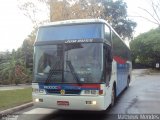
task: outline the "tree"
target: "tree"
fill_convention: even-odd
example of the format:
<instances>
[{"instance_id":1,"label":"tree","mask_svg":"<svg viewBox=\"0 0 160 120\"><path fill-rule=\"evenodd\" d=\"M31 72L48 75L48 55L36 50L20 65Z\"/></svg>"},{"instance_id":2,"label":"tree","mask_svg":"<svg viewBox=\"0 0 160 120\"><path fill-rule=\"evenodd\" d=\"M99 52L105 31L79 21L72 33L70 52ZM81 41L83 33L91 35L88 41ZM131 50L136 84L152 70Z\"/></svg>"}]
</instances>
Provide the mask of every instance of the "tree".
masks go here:
<instances>
[{"instance_id":1,"label":"tree","mask_svg":"<svg viewBox=\"0 0 160 120\"><path fill-rule=\"evenodd\" d=\"M132 32L133 33L135 28L137 24L133 21L129 20L127 17L127 5L123 0L120 0L116 1L108 1L104 2L105 8L105 18L103 19L108 19L108 21L116 31L121 37L126 38L126 37L130 38L134 37L133 36Z\"/></svg>"},{"instance_id":2,"label":"tree","mask_svg":"<svg viewBox=\"0 0 160 120\"><path fill-rule=\"evenodd\" d=\"M143 7L139 7L139 9L140 9L146 13L146 14L150 16L147 17L143 15L136 16L139 17L143 18L147 20L148 20L148 21L153 23L159 26L160 28L160 0L148 0L149 6L150 4L150 9L148 9Z\"/></svg>"},{"instance_id":3,"label":"tree","mask_svg":"<svg viewBox=\"0 0 160 120\"><path fill-rule=\"evenodd\" d=\"M22 45L21 47L16 50L18 51L13 50L11 53L7 52L2 56L1 55L0 67L0 71L1 83L9 84L30 83L32 79L32 70L31 72L33 65L33 45L36 37L36 33L37 29L34 29L28 37L24 40Z\"/></svg>"},{"instance_id":4,"label":"tree","mask_svg":"<svg viewBox=\"0 0 160 120\"><path fill-rule=\"evenodd\" d=\"M71 1L67 0L69 1L65 0L61 1L55 0L56 1L51 1L50 4L50 17L51 15L50 21L56 21L70 19L76 19L93 18L100 18L98 17L102 16L103 12L103 5L102 7L100 0L99 2L96 0L77 0L73 3L75 4L70 4ZM100 5L97 5L98 4Z\"/></svg>"},{"instance_id":5,"label":"tree","mask_svg":"<svg viewBox=\"0 0 160 120\"><path fill-rule=\"evenodd\" d=\"M7 84L12 84L16 83L14 84L19 84L24 79L27 77L26 72L26 70L23 63L22 59L18 58L17 59L17 54L15 50L13 49L11 54L7 55L6 53L6 58L4 62L0 64L0 72L2 77L3 75L2 80L6 80L4 82ZM19 66L19 71L17 71L17 67ZM17 72L20 72L21 70L21 75ZM21 81L20 80L21 78Z\"/></svg>"},{"instance_id":6,"label":"tree","mask_svg":"<svg viewBox=\"0 0 160 120\"><path fill-rule=\"evenodd\" d=\"M131 41L130 45L131 47L133 62L139 63L151 66L152 68L154 64L155 66L155 63L160 61L160 53L159 55L160 51L160 28L156 28L158 29L151 30L148 32L142 34L136 37L135 40Z\"/></svg>"},{"instance_id":7,"label":"tree","mask_svg":"<svg viewBox=\"0 0 160 120\"><path fill-rule=\"evenodd\" d=\"M35 0L37 1L45 6L48 6L45 8L48 8L50 13L50 20L51 22L56 21L71 19L75 19L94 18L101 18L107 20L113 27L121 37L125 38L132 39L134 30L136 26L136 23L133 21L128 19L127 16L127 4L122 0L116 0L118 1L110 0L73 0ZM37 17L35 17L36 15L40 13L40 15L43 14L39 12L38 7L36 3L30 0L26 0L28 1L24 1L19 5L21 9L22 10L23 10L25 15L29 17L32 21L34 24L35 22L37 27L37 23L44 23L42 22L36 22L36 20L38 21Z\"/></svg>"},{"instance_id":8,"label":"tree","mask_svg":"<svg viewBox=\"0 0 160 120\"><path fill-rule=\"evenodd\" d=\"M43 24L44 23L49 22L49 0L16 0L18 1L18 5L19 9L23 12L24 15L30 19L33 24L34 27L37 28L39 24ZM43 12L43 16L42 18L42 14Z\"/></svg>"},{"instance_id":9,"label":"tree","mask_svg":"<svg viewBox=\"0 0 160 120\"><path fill-rule=\"evenodd\" d=\"M28 37L24 40L22 45L21 50L23 54L25 64L26 68L30 68L32 71L33 63L33 51L34 51L33 47L36 37L36 35L37 29L35 29L30 33L32 34L28 35Z\"/></svg>"}]
</instances>

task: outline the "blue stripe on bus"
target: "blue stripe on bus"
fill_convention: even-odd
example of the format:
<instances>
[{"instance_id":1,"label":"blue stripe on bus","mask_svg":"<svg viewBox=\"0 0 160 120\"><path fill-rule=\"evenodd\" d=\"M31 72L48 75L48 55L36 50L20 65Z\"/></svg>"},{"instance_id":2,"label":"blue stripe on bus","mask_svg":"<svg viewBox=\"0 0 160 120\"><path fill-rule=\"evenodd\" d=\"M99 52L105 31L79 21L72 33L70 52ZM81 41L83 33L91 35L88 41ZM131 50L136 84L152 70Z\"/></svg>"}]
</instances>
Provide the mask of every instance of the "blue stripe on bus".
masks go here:
<instances>
[{"instance_id":1,"label":"blue stripe on bus","mask_svg":"<svg viewBox=\"0 0 160 120\"><path fill-rule=\"evenodd\" d=\"M66 90L99 90L98 86L97 88L95 87L85 87L81 86L83 87L71 84L59 84L47 83L46 85L43 83L39 83L39 89L52 89L57 90L61 89Z\"/></svg>"},{"instance_id":2,"label":"blue stripe on bus","mask_svg":"<svg viewBox=\"0 0 160 120\"><path fill-rule=\"evenodd\" d=\"M118 64L117 62L117 84L116 88L117 86L116 91L116 96L117 96L124 90L127 85L127 82L129 70L129 64L128 63L122 64Z\"/></svg>"}]
</instances>

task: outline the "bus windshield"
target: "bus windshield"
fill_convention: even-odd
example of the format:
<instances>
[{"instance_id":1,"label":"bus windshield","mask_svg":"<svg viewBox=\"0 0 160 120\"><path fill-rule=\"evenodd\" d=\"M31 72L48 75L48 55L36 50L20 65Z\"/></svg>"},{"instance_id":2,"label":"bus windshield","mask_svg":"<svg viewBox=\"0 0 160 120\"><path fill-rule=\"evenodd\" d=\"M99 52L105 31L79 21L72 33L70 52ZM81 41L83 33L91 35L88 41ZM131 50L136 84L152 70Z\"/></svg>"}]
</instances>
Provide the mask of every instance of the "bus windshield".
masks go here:
<instances>
[{"instance_id":1,"label":"bus windshield","mask_svg":"<svg viewBox=\"0 0 160 120\"><path fill-rule=\"evenodd\" d=\"M46 82L46 80L48 80L52 83L98 83L102 82L103 64L102 54L103 44L101 43L74 43L70 44L64 44L52 45L36 46L35 48L35 52L34 75L34 82Z\"/></svg>"},{"instance_id":2,"label":"bus windshield","mask_svg":"<svg viewBox=\"0 0 160 120\"><path fill-rule=\"evenodd\" d=\"M37 42L38 41L47 41L66 40L83 39L88 39L93 38L91 39L101 38L103 37L102 30L103 32L102 28L103 30L102 24L98 24L99 23L95 24L85 24L69 25L63 25L55 26L45 27L41 27L38 32Z\"/></svg>"}]
</instances>

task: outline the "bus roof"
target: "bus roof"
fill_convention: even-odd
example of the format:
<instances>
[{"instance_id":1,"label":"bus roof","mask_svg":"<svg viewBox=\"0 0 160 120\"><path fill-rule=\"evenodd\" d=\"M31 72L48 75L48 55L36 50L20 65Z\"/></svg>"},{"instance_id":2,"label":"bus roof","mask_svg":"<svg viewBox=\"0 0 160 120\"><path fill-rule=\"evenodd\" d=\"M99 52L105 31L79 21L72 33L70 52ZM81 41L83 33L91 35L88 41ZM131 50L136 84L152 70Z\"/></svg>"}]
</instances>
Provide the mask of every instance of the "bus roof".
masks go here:
<instances>
[{"instance_id":1,"label":"bus roof","mask_svg":"<svg viewBox=\"0 0 160 120\"><path fill-rule=\"evenodd\" d=\"M51 22L47 24L39 26L42 27L53 26L60 25L64 25L77 24L90 23L104 23L108 25L109 26L110 26L105 20L101 19L70 19L72 20L68 20L53 22Z\"/></svg>"},{"instance_id":2,"label":"bus roof","mask_svg":"<svg viewBox=\"0 0 160 120\"><path fill-rule=\"evenodd\" d=\"M110 27L111 30L121 39L124 44L126 44L119 35L111 26L108 22L103 19L70 19L72 20L67 20L52 22L48 23L44 25L38 26L41 27L47 27L51 26L66 25L80 24L91 23L103 23ZM126 45L128 48L130 47Z\"/></svg>"}]
</instances>

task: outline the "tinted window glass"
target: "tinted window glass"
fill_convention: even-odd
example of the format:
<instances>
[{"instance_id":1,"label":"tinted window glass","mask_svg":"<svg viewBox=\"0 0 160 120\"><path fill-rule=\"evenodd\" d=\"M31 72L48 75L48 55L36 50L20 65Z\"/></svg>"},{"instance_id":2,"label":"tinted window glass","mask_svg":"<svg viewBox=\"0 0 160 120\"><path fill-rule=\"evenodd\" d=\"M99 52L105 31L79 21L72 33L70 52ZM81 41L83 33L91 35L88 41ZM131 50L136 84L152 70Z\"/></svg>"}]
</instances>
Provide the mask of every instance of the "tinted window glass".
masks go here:
<instances>
[{"instance_id":1,"label":"tinted window glass","mask_svg":"<svg viewBox=\"0 0 160 120\"><path fill-rule=\"evenodd\" d=\"M76 82L85 83L100 83L102 79L101 79L103 71L103 62L102 58L103 58L102 52L103 48L103 44L101 43L94 43L88 44L78 43L74 43L74 44L54 45L37 46L35 47L34 68L34 81L37 82L45 82L48 80L53 83L78 83Z\"/></svg>"},{"instance_id":2,"label":"tinted window glass","mask_svg":"<svg viewBox=\"0 0 160 120\"><path fill-rule=\"evenodd\" d=\"M122 40L113 32L113 38L112 36L113 40L112 38L113 44L113 55L116 56L120 57L126 60L130 59L130 52L128 48Z\"/></svg>"},{"instance_id":3,"label":"tinted window glass","mask_svg":"<svg viewBox=\"0 0 160 120\"><path fill-rule=\"evenodd\" d=\"M38 34L37 41L46 41L63 40L80 39L98 38L102 38L102 24L82 24L80 25L68 25L58 26L42 27L39 29Z\"/></svg>"},{"instance_id":4,"label":"tinted window glass","mask_svg":"<svg viewBox=\"0 0 160 120\"><path fill-rule=\"evenodd\" d=\"M111 44L111 37L110 33L111 35L110 29L106 24L105 27L105 38L104 36L105 40L105 43L109 44L110 46Z\"/></svg>"}]
</instances>

